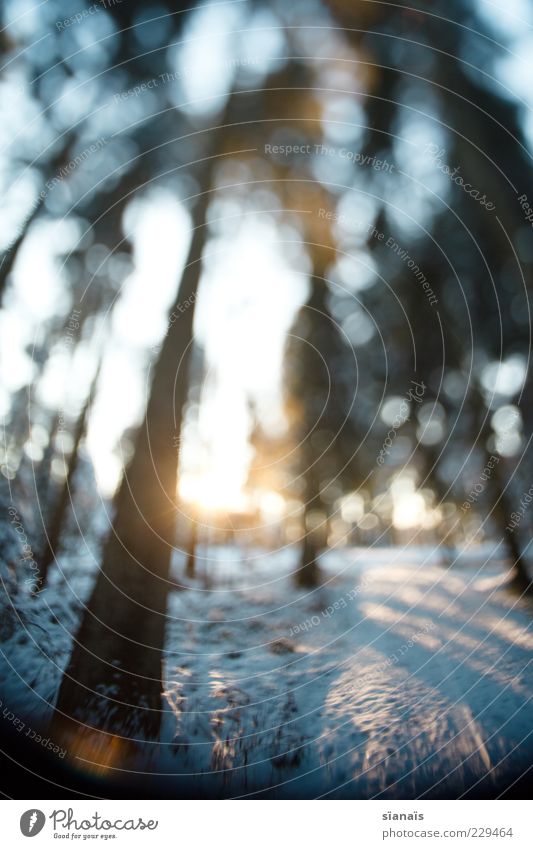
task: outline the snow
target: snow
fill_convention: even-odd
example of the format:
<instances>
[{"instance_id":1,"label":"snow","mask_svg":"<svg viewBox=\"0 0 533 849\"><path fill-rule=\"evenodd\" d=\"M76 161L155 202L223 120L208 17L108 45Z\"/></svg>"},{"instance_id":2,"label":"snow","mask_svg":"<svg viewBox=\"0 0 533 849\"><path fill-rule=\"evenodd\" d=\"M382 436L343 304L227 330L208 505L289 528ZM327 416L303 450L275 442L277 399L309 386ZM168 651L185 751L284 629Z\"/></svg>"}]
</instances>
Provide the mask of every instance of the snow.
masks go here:
<instances>
[{"instance_id":1,"label":"snow","mask_svg":"<svg viewBox=\"0 0 533 849\"><path fill-rule=\"evenodd\" d=\"M333 552L322 558L323 585L311 592L296 591L290 580L291 557L259 556L241 564L223 556L227 586L211 586L217 567L209 563L208 591L198 586L172 597L166 669L166 695L173 717L166 716L164 739L176 735L163 758L167 772L185 774L221 772L205 782L206 792L232 797L264 792L274 797L356 797L411 798L423 795L459 796L469 788L487 789L492 794L526 770L531 760L531 680L526 676L533 646L530 606L507 587L506 565L489 549L462 554L452 569L444 569L434 550L383 549ZM189 779L204 788L203 776Z\"/></svg>"},{"instance_id":2,"label":"snow","mask_svg":"<svg viewBox=\"0 0 533 849\"><path fill-rule=\"evenodd\" d=\"M72 638L80 623L84 603L89 598L95 567L92 557L79 555L72 558L60 558L60 568L52 567L48 587L33 596L20 578L17 583L1 581L0 590L0 689L4 706L28 722L43 723L51 716L56 695L71 652Z\"/></svg>"},{"instance_id":3,"label":"snow","mask_svg":"<svg viewBox=\"0 0 533 849\"><path fill-rule=\"evenodd\" d=\"M144 762L137 767L157 775L162 784L197 796L232 797L261 795L277 798L372 798L458 797L468 792L496 795L522 775L531 762L531 677L528 673L532 654L531 603L511 587L507 565L494 545L451 554L428 548L347 549L328 552L321 559L322 583L314 590L296 589L291 578L298 552L291 548L275 554L223 546L199 549L198 577L170 595L164 671L164 711L160 741L146 745ZM71 639L91 584L94 565L67 556L49 589L28 601L17 627L5 633L1 672L10 709L35 722L48 716L70 651ZM175 576L183 574L177 557Z\"/></svg>"}]
</instances>

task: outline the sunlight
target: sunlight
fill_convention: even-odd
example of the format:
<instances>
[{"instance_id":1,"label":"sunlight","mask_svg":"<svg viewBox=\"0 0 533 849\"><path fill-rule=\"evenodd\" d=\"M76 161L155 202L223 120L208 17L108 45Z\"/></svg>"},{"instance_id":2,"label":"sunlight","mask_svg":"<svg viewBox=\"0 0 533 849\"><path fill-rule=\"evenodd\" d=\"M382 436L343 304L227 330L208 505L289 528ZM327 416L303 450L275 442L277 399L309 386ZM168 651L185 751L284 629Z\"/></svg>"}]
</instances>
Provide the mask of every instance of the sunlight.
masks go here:
<instances>
[{"instance_id":1,"label":"sunlight","mask_svg":"<svg viewBox=\"0 0 533 849\"><path fill-rule=\"evenodd\" d=\"M220 475L216 470L203 474L186 473L181 476L179 486L179 494L184 501L194 504L206 512L212 511L217 512L227 511L234 512L245 512L248 506L248 498L239 485L239 481Z\"/></svg>"},{"instance_id":2,"label":"sunlight","mask_svg":"<svg viewBox=\"0 0 533 849\"><path fill-rule=\"evenodd\" d=\"M423 525L426 514L426 505L424 497L419 493L415 491L415 482L413 476L404 474L395 478L390 487L393 503L393 524L397 529L402 530Z\"/></svg>"}]
</instances>

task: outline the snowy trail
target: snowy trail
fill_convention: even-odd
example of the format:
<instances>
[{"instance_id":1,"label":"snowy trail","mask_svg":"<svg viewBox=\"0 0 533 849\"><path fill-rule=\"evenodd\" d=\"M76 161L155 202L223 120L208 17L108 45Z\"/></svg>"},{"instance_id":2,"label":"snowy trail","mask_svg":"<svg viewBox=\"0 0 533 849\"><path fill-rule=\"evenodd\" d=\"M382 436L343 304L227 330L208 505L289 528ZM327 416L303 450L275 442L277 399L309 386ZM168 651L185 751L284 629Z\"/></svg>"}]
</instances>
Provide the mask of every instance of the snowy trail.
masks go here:
<instances>
[{"instance_id":1,"label":"snowy trail","mask_svg":"<svg viewBox=\"0 0 533 849\"><path fill-rule=\"evenodd\" d=\"M164 767L168 773L193 776L209 795L234 796L264 792L273 796L371 797L458 796L470 789L480 792L509 784L529 766L533 749L530 665L533 645L530 607L505 585L505 563L472 559L448 572L434 562L390 549L373 557L367 552L338 552L324 558L325 585L310 593L297 592L289 582L290 558L263 557L246 565L230 562L235 552L218 552L229 560L210 569L230 576L231 586L197 587L173 596L167 646L166 693L170 709L164 727Z\"/></svg>"},{"instance_id":2,"label":"snowy trail","mask_svg":"<svg viewBox=\"0 0 533 849\"><path fill-rule=\"evenodd\" d=\"M338 550L323 557L323 585L312 591L295 590L290 576L296 562L296 551L273 554L219 547L202 552L198 577L186 590L171 593L164 669L165 707L159 743L146 745L128 766L152 783L154 795L233 797L260 795L283 798L415 798L420 796L452 798L471 793L491 798L513 784L533 762L532 604L510 588L505 563L489 548L462 552L452 569L443 568L436 553L424 549ZM12 614L3 618L4 644L0 675L6 679L6 705L36 728L49 717L81 613L59 580L29 604L20 623ZM69 569L69 590L86 599L93 579L85 564L78 561ZM176 563L176 578L184 572Z\"/></svg>"}]
</instances>

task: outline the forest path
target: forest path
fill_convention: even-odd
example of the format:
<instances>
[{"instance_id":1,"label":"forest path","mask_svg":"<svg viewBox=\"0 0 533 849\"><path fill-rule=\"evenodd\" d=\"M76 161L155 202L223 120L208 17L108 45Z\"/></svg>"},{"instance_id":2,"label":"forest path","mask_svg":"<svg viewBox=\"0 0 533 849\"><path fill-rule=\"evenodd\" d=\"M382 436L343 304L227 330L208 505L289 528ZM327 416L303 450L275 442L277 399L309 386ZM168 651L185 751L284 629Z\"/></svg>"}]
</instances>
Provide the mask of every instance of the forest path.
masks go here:
<instances>
[{"instance_id":1,"label":"forest path","mask_svg":"<svg viewBox=\"0 0 533 849\"><path fill-rule=\"evenodd\" d=\"M296 590L289 579L294 554L250 556L242 562L236 549L209 551L210 572L220 579L206 589L201 579L187 591L172 595L167 643L166 692L169 707L163 727L164 769L185 776L195 772L206 793L224 796L252 795L262 789L272 796L382 797L457 796L468 791L490 794L519 777L531 762L531 700L533 685L529 667L533 645L531 606L508 588L505 564L495 556L463 555L452 569L445 569L430 550L342 551L324 557L322 586L311 592Z\"/></svg>"}]
</instances>

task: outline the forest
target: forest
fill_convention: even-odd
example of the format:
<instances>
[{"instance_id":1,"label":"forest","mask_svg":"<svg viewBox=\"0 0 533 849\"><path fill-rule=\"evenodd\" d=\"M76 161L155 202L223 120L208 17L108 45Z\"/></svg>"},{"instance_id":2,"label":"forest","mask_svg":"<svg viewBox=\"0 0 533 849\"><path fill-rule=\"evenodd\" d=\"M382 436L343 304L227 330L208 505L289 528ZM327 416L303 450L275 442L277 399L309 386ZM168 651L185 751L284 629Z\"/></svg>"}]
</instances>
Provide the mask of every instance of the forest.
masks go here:
<instances>
[{"instance_id":1,"label":"forest","mask_svg":"<svg viewBox=\"0 0 533 849\"><path fill-rule=\"evenodd\" d=\"M19 798L522 799L532 774L533 393L530 294L533 284L532 3L516 0L500 8L485 0L392 0L219 0L145 3L134 0L5 0L1 14L0 403L3 435L0 483L0 749L5 796Z\"/></svg>"}]
</instances>

